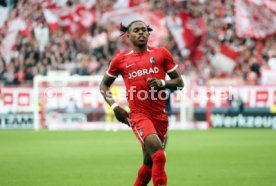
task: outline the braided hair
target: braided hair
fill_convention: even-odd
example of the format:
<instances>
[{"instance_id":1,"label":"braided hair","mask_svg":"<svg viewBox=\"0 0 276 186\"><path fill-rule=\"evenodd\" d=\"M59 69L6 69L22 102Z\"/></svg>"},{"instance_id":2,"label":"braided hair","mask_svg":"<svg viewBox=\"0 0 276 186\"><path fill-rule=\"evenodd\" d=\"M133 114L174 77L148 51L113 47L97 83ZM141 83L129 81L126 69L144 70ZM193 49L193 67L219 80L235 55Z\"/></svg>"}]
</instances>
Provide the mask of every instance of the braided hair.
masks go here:
<instances>
[{"instance_id":1,"label":"braided hair","mask_svg":"<svg viewBox=\"0 0 276 186\"><path fill-rule=\"evenodd\" d=\"M130 22L128 26L126 26L121 23L120 24L120 31L123 33L119 36L123 36L126 32L129 32L129 29L132 25L133 24L137 22L141 22L145 23L143 21L139 20L134 20L136 21L132 21L131 24ZM148 25L147 26L147 31L150 32L154 30Z\"/></svg>"}]
</instances>

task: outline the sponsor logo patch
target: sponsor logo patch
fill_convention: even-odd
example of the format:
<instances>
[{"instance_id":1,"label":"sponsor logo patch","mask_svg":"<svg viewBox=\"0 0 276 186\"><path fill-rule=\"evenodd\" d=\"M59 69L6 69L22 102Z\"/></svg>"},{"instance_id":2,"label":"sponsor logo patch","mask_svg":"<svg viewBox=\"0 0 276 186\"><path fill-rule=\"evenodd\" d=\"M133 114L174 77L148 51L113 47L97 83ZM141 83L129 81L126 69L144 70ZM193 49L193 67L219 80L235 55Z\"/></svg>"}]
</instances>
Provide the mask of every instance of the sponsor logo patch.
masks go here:
<instances>
[{"instance_id":1,"label":"sponsor logo patch","mask_svg":"<svg viewBox=\"0 0 276 186\"><path fill-rule=\"evenodd\" d=\"M139 70L128 73L128 79L132 79L133 78L147 75L151 74L155 74L159 72L159 68L157 67L153 67L155 68L143 69Z\"/></svg>"}]
</instances>

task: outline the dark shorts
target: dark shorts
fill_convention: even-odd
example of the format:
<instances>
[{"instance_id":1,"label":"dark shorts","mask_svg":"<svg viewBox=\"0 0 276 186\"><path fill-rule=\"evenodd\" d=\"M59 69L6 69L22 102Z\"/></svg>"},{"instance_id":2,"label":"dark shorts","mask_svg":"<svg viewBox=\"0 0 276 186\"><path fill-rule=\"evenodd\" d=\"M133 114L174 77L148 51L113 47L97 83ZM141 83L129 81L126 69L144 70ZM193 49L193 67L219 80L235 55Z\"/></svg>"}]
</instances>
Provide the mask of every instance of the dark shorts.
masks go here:
<instances>
[{"instance_id":1,"label":"dark shorts","mask_svg":"<svg viewBox=\"0 0 276 186\"><path fill-rule=\"evenodd\" d=\"M144 141L147 136L153 134L157 134L163 145L165 141L168 128L168 121L167 117L159 118L161 117L155 116L150 116L140 113L132 113L130 118L131 124L132 129L137 138L140 142L143 148L144 146Z\"/></svg>"}]
</instances>

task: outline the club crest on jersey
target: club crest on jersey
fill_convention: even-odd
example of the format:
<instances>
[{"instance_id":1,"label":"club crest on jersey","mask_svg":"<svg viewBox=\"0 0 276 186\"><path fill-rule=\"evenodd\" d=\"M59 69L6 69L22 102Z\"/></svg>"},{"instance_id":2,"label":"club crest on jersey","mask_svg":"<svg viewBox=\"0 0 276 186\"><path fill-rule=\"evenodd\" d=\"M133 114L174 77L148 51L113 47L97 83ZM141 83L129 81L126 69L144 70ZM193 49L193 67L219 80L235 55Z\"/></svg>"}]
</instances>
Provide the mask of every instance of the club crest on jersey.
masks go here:
<instances>
[{"instance_id":1,"label":"club crest on jersey","mask_svg":"<svg viewBox=\"0 0 276 186\"><path fill-rule=\"evenodd\" d=\"M153 57L150 58L150 63L153 64L157 63L156 62L155 58Z\"/></svg>"}]
</instances>

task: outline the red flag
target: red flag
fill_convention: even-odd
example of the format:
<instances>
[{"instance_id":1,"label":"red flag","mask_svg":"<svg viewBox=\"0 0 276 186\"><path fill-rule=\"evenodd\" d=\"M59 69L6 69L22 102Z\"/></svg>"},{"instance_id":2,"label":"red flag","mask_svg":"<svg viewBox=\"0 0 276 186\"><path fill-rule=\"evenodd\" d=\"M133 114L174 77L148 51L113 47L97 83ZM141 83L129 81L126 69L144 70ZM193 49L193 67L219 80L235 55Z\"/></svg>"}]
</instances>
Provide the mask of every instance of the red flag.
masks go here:
<instances>
[{"instance_id":1,"label":"red flag","mask_svg":"<svg viewBox=\"0 0 276 186\"><path fill-rule=\"evenodd\" d=\"M235 61L236 60L237 60L240 54L239 52L234 50L226 45L222 44L220 47L220 53L229 58Z\"/></svg>"},{"instance_id":2,"label":"red flag","mask_svg":"<svg viewBox=\"0 0 276 186\"><path fill-rule=\"evenodd\" d=\"M135 20L142 20L153 28L154 35L153 33L149 38L149 44L152 45L158 45L163 38L167 35L167 29L165 25L165 19L164 15L159 12L158 13L150 11L149 12L150 6L146 3L131 8L119 10L116 10L104 13L101 18L101 22L104 23L112 22L118 24L118 26L121 22L126 25Z\"/></svg>"},{"instance_id":3,"label":"red flag","mask_svg":"<svg viewBox=\"0 0 276 186\"><path fill-rule=\"evenodd\" d=\"M21 18L19 17L15 19L10 21L8 24L7 33L5 37L1 43L0 50L1 53L7 64L8 63L10 62L11 53L12 49L14 46L16 42L16 39L18 32L22 31L24 32L25 30L25 33L27 28L26 26L26 22Z\"/></svg>"},{"instance_id":4,"label":"red flag","mask_svg":"<svg viewBox=\"0 0 276 186\"><path fill-rule=\"evenodd\" d=\"M213 58L211 62L212 66L216 68L219 71L223 72L232 73L234 69L235 65L236 67L236 62L240 54L238 51L236 51L230 47L226 45L222 44L220 47L220 52L216 54Z\"/></svg>"},{"instance_id":5,"label":"red flag","mask_svg":"<svg viewBox=\"0 0 276 186\"><path fill-rule=\"evenodd\" d=\"M51 32L55 32L59 27L58 20L58 16L51 12L51 11L47 9L46 8L43 12L45 19Z\"/></svg>"},{"instance_id":6,"label":"red flag","mask_svg":"<svg viewBox=\"0 0 276 186\"><path fill-rule=\"evenodd\" d=\"M67 7L59 7L52 9L48 9L44 10L44 15L49 27L52 32L59 28L60 27L64 28L64 29L73 36L80 37L86 30L88 28L96 21L96 16L95 12L88 8L84 5L75 5L77 6Z\"/></svg>"},{"instance_id":7,"label":"red flag","mask_svg":"<svg viewBox=\"0 0 276 186\"><path fill-rule=\"evenodd\" d=\"M189 51L189 55L190 59L194 61L198 61L204 53L200 50L200 47L204 38L206 31L206 26L204 21L202 17L201 16L197 17L194 17L185 12L179 12L179 14L173 16L167 17L167 24L169 29L176 41L178 46L179 50L183 52L186 49L190 50ZM186 55L188 54L184 54L182 55Z\"/></svg>"},{"instance_id":8,"label":"red flag","mask_svg":"<svg viewBox=\"0 0 276 186\"><path fill-rule=\"evenodd\" d=\"M238 37L253 38L264 38L269 35L276 33L276 2L271 0L262 1L258 0L236 0L235 3L235 12L236 12L235 16L236 30Z\"/></svg>"}]
</instances>

